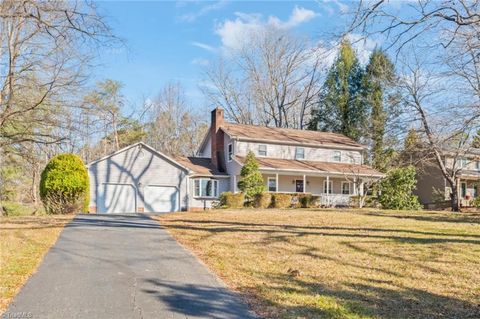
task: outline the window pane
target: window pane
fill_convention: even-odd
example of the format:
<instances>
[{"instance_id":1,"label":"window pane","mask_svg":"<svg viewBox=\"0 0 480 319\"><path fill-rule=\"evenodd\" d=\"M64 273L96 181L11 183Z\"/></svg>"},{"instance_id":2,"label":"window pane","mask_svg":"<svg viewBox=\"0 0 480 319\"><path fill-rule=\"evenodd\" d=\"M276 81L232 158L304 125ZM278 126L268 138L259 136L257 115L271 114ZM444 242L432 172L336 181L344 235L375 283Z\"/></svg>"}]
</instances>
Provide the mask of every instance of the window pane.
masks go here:
<instances>
[{"instance_id":1,"label":"window pane","mask_svg":"<svg viewBox=\"0 0 480 319\"><path fill-rule=\"evenodd\" d=\"M276 180L274 179L269 179L268 182L268 188L270 192L275 192L276 190Z\"/></svg>"},{"instance_id":2,"label":"window pane","mask_svg":"<svg viewBox=\"0 0 480 319\"><path fill-rule=\"evenodd\" d=\"M213 181L213 196L217 197L218 195L218 181Z\"/></svg>"},{"instance_id":3,"label":"window pane","mask_svg":"<svg viewBox=\"0 0 480 319\"><path fill-rule=\"evenodd\" d=\"M341 152L339 151L335 151L334 154L334 161L339 162L341 162Z\"/></svg>"},{"instance_id":4,"label":"window pane","mask_svg":"<svg viewBox=\"0 0 480 319\"><path fill-rule=\"evenodd\" d=\"M267 154L267 149L266 145L262 145L264 144L260 145L259 144L258 150L258 154L261 156L266 156Z\"/></svg>"},{"instance_id":5,"label":"window pane","mask_svg":"<svg viewBox=\"0 0 480 319\"><path fill-rule=\"evenodd\" d=\"M297 147L296 149L295 158L298 159L304 159L304 148Z\"/></svg>"},{"instance_id":6,"label":"window pane","mask_svg":"<svg viewBox=\"0 0 480 319\"><path fill-rule=\"evenodd\" d=\"M233 144L229 144L228 147L228 159L231 160L232 160L233 156Z\"/></svg>"},{"instance_id":7,"label":"window pane","mask_svg":"<svg viewBox=\"0 0 480 319\"><path fill-rule=\"evenodd\" d=\"M350 184L348 183L342 183L342 194L350 194Z\"/></svg>"}]
</instances>

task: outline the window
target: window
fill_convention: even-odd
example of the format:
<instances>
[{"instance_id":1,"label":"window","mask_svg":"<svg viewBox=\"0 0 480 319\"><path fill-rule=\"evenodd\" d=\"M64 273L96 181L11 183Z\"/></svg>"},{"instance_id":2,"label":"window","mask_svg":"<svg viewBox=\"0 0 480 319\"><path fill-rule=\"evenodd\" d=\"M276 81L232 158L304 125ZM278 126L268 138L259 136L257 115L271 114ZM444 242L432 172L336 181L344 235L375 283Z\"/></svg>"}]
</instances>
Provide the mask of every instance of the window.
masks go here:
<instances>
[{"instance_id":1,"label":"window","mask_svg":"<svg viewBox=\"0 0 480 319\"><path fill-rule=\"evenodd\" d=\"M476 170L480 170L480 161L476 161Z\"/></svg>"},{"instance_id":2,"label":"window","mask_svg":"<svg viewBox=\"0 0 480 319\"><path fill-rule=\"evenodd\" d=\"M261 145L258 145L258 155L261 156L267 156L267 145L263 144L259 144Z\"/></svg>"},{"instance_id":3,"label":"window","mask_svg":"<svg viewBox=\"0 0 480 319\"><path fill-rule=\"evenodd\" d=\"M217 180L205 179L195 179L194 182L194 196L197 197L218 197L218 182Z\"/></svg>"},{"instance_id":4,"label":"window","mask_svg":"<svg viewBox=\"0 0 480 319\"><path fill-rule=\"evenodd\" d=\"M476 198L478 197L478 185L474 185L473 188L473 197Z\"/></svg>"},{"instance_id":5,"label":"window","mask_svg":"<svg viewBox=\"0 0 480 319\"><path fill-rule=\"evenodd\" d=\"M350 183L348 182L342 182L341 187L342 185L342 194L348 194L346 195L350 194Z\"/></svg>"},{"instance_id":6,"label":"window","mask_svg":"<svg viewBox=\"0 0 480 319\"><path fill-rule=\"evenodd\" d=\"M295 183L295 188L297 193L303 193L304 191L304 185L303 180L296 180Z\"/></svg>"},{"instance_id":7,"label":"window","mask_svg":"<svg viewBox=\"0 0 480 319\"><path fill-rule=\"evenodd\" d=\"M328 194L332 194L333 182L331 181L329 181L328 188ZM327 193L327 180L324 180L323 191L325 193Z\"/></svg>"},{"instance_id":8,"label":"window","mask_svg":"<svg viewBox=\"0 0 480 319\"><path fill-rule=\"evenodd\" d=\"M459 158L458 162L458 166L461 170L462 169L466 167L466 159L464 158Z\"/></svg>"},{"instance_id":9,"label":"window","mask_svg":"<svg viewBox=\"0 0 480 319\"><path fill-rule=\"evenodd\" d=\"M271 192L276 192L277 190L277 183L276 178L268 178L268 191Z\"/></svg>"},{"instance_id":10,"label":"window","mask_svg":"<svg viewBox=\"0 0 480 319\"><path fill-rule=\"evenodd\" d=\"M296 147L295 152L295 159L299 160L300 159L304 159L305 157L305 149L301 147Z\"/></svg>"},{"instance_id":11,"label":"window","mask_svg":"<svg viewBox=\"0 0 480 319\"><path fill-rule=\"evenodd\" d=\"M337 162L341 162L341 151L334 151L333 160L333 161Z\"/></svg>"},{"instance_id":12,"label":"window","mask_svg":"<svg viewBox=\"0 0 480 319\"><path fill-rule=\"evenodd\" d=\"M228 161L232 161L234 153L234 151L233 144L231 143L229 144L228 145Z\"/></svg>"},{"instance_id":13,"label":"window","mask_svg":"<svg viewBox=\"0 0 480 319\"><path fill-rule=\"evenodd\" d=\"M461 185L461 196L462 198L466 197L467 187L465 182L462 182Z\"/></svg>"}]
</instances>

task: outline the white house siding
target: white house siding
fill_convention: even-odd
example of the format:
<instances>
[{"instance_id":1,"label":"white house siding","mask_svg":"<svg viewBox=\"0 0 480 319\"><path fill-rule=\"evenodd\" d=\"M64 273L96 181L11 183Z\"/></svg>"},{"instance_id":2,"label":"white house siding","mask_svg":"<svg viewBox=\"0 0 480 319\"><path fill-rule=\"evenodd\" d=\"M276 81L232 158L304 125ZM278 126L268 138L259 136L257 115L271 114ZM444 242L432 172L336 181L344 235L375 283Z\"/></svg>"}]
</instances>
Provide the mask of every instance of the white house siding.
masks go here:
<instances>
[{"instance_id":1,"label":"white house siding","mask_svg":"<svg viewBox=\"0 0 480 319\"><path fill-rule=\"evenodd\" d=\"M258 151L258 145L262 144L267 145L267 157L272 158L291 159L295 159L295 150L297 146L293 145L288 145L265 143L256 142L236 141L236 155L242 156L246 156L249 150L253 151L256 156L259 156ZM305 160L314 161L318 161L333 162L334 152L337 151L341 151L341 163L350 163L353 161L358 164L362 164L362 155L361 151L351 150L344 150L324 148L316 148L299 146L305 149Z\"/></svg>"},{"instance_id":2,"label":"white house siding","mask_svg":"<svg viewBox=\"0 0 480 319\"><path fill-rule=\"evenodd\" d=\"M190 209L197 209L210 208L213 201L218 201L218 198L198 198L194 197L194 180L202 177L190 177L189 180L189 205ZM226 192L230 190L230 177L212 178L218 180L219 194ZM204 178L211 178L209 177L203 177Z\"/></svg>"},{"instance_id":3,"label":"white house siding","mask_svg":"<svg viewBox=\"0 0 480 319\"><path fill-rule=\"evenodd\" d=\"M179 208L184 211L187 207L187 198L186 171L175 164L144 147L138 145L100 161L92 164L88 167L90 179L90 207L96 207L97 198L100 186L105 183L116 184L126 184L131 185L135 188L136 192L137 211L143 211L144 205L144 187L150 185L175 186L179 191Z\"/></svg>"},{"instance_id":4,"label":"white house siding","mask_svg":"<svg viewBox=\"0 0 480 319\"><path fill-rule=\"evenodd\" d=\"M295 192L296 190L295 183L291 181L299 180L303 180L303 175L281 175L280 173L278 184L278 192ZM323 188L325 177L318 177L306 176L307 186L306 184L305 192L315 194L323 194ZM334 178L330 177L329 179L332 183L332 194L341 194L341 186L342 182L346 182L346 180L342 178ZM268 188L268 177L274 178L276 174L263 174L264 183ZM350 191L353 193L353 186L351 185Z\"/></svg>"}]
</instances>

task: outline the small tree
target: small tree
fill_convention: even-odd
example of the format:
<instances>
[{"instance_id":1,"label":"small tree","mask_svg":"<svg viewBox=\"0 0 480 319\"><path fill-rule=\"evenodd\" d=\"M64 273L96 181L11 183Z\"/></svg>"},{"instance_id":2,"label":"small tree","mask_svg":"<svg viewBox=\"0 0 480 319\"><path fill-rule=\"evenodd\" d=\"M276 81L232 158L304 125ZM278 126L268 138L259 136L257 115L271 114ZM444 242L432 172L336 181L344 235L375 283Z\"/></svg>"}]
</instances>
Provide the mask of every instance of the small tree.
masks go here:
<instances>
[{"instance_id":1,"label":"small tree","mask_svg":"<svg viewBox=\"0 0 480 319\"><path fill-rule=\"evenodd\" d=\"M406 167L396 168L387 173L387 177L380 182L380 186L381 194L379 200L383 207L387 209L420 209L421 207L417 196L413 195L412 191L416 189L416 169L412 166L408 166Z\"/></svg>"},{"instance_id":2,"label":"small tree","mask_svg":"<svg viewBox=\"0 0 480 319\"><path fill-rule=\"evenodd\" d=\"M78 212L85 212L88 210L89 196L89 182L88 173L82 160L77 155L71 154L64 154L53 157L42 172L40 184L40 195L47 213L52 214L62 214Z\"/></svg>"},{"instance_id":3,"label":"small tree","mask_svg":"<svg viewBox=\"0 0 480 319\"><path fill-rule=\"evenodd\" d=\"M238 183L238 187L245 195L245 199L247 202L251 202L255 196L262 193L266 188L261 174L259 170L259 165L257 161L253 152L249 151L246 157L244 165L241 170L240 174L242 178Z\"/></svg>"}]
</instances>

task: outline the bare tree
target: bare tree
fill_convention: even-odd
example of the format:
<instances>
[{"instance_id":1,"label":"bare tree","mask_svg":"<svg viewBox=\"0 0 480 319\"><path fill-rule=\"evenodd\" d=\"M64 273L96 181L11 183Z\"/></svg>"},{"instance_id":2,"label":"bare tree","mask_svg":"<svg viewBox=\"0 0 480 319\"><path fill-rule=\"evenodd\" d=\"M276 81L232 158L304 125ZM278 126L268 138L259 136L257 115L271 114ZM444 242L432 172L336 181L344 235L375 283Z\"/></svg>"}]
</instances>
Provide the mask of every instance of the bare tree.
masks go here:
<instances>
[{"instance_id":1,"label":"bare tree","mask_svg":"<svg viewBox=\"0 0 480 319\"><path fill-rule=\"evenodd\" d=\"M62 1L4 0L0 4L0 146L24 142L55 143L65 138L61 135L56 135L54 130L38 130L38 127L56 127L62 119L57 110L73 104L74 96L85 79L86 74L85 69L89 64L95 49L113 39L110 30L101 17L97 15L95 6L88 2Z\"/></svg>"},{"instance_id":2,"label":"bare tree","mask_svg":"<svg viewBox=\"0 0 480 319\"><path fill-rule=\"evenodd\" d=\"M146 134L145 141L154 148L171 155L180 155L189 156L194 155L208 127L206 123L202 118L201 114L194 112L192 108L188 105L182 86L178 83L170 83L165 86L156 99L150 102L145 104L144 120L146 123Z\"/></svg>"},{"instance_id":3,"label":"bare tree","mask_svg":"<svg viewBox=\"0 0 480 319\"><path fill-rule=\"evenodd\" d=\"M231 49L215 67L207 71L206 75L209 86L203 87L207 97L212 104L222 106L226 111L227 116L238 123L252 123L278 127L287 127L303 129L310 115L310 108L316 103L320 87L320 78L324 66L321 62L321 50L311 45L306 39L295 36L287 31L275 26L271 26L246 35L247 40L239 48Z\"/></svg>"}]
</instances>

